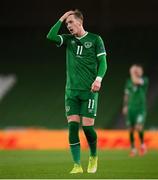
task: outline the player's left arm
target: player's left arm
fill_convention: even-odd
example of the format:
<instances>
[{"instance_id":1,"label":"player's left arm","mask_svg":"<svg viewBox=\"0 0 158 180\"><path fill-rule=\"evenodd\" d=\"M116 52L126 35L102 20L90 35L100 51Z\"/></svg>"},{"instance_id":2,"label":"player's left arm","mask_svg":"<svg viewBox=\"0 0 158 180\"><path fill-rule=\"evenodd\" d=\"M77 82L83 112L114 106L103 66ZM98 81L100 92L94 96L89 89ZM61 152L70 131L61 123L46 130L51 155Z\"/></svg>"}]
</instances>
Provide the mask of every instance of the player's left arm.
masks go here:
<instances>
[{"instance_id":1,"label":"player's left arm","mask_svg":"<svg viewBox=\"0 0 158 180\"><path fill-rule=\"evenodd\" d=\"M91 91L95 92L100 90L101 86L101 84L103 77L104 77L107 70L107 66L106 53L103 41L100 36L97 40L96 53L97 53L98 65L98 71L97 76L91 87Z\"/></svg>"},{"instance_id":2,"label":"player's left arm","mask_svg":"<svg viewBox=\"0 0 158 180\"><path fill-rule=\"evenodd\" d=\"M99 56L98 59L99 60L98 71L97 76L95 80L92 85L91 90L94 91L99 91L101 87L101 83L103 78L104 77L107 70L107 66L106 55L101 55L103 56Z\"/></svg>"}]
</instances>

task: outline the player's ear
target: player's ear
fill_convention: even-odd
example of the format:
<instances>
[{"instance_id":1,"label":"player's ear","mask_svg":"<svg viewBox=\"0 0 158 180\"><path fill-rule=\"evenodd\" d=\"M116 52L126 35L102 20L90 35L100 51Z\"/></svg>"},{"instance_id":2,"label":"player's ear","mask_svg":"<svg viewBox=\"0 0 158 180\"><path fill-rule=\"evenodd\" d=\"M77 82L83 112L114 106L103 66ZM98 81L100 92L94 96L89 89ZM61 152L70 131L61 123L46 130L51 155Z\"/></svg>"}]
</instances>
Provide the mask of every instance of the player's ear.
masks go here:
<instances>
[{"instance_id":1,"label":"player's ear","mask_svg":"<svg viewBox=\"0 0 158 180\"><path fill-rule=\"evenodd\" d=\"M80 20L81 24L82 26L83 24L83 20Z\"/></svg>"},{"instance_id":2,"label":"player's ear","mask_svg":"<svg viewBox=\"0 0 158 180\"><path fill-rule=\"evenodd\" d=\"M78 19L78 22L81 27L83 25L83 21L80 19Z\"/></svg>"},{"instance_id":3,"label":"player's ear","mask_svg":"<svg viewBox=\"0 0 158 180\"><path fill-rule=\"evenodd\" d=\"M81 21L79 25L82 26L82 25Z\"/></svg>"}]
</instances>

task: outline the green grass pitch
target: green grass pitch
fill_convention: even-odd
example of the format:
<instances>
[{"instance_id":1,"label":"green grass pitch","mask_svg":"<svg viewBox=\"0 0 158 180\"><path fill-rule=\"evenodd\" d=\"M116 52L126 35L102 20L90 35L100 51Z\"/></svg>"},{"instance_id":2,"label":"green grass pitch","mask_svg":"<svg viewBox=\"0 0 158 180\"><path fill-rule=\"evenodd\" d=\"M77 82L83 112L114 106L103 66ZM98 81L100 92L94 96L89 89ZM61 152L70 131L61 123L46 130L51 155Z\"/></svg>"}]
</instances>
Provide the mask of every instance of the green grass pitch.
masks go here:
<instances>
[{"instance_id":1,"label":"green grass pitch","mask_svg":"<svg viewBox=\"0 0 158 180\"><path fill-rule=\"evenodd\" d=\"M131 179L129 178L137 179L154 178L158 178L158 151L150 151L143 157L138 156L133 158L128 157L128 151L124 150L114 150L112 151L108 150L103 150L98 152L99 156L98 170L96 174L89 174L86 172L88 160L88 151L82 151L81 158L82 165L84 169L84 174L76 174L72 175L68 173L72 167L72 160L69 151L0 151L0 179L11 179L9 178L16 179L16 178L23 179L51 179L56 178L64 179L68 178L74 179L78 178L83 179L88 179L86 178L93 179L105 178L112 179L119 178L123 179L126 178Z\"/></svg>"}]
</instances>

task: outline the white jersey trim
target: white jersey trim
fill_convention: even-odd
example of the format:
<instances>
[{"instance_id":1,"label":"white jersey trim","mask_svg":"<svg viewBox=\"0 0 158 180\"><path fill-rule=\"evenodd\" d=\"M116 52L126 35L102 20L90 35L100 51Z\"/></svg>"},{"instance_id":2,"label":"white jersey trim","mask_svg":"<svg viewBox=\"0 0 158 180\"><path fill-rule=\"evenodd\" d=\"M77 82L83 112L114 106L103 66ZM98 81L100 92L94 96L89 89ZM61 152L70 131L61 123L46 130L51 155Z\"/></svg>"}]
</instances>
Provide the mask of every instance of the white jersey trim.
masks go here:
<instances>
[{"instance_id":1,"label":"white jersey trim","mask_svg":"<svg viewBox=\"0 0 158 180\"><path fill-rule=\"evenodd\" d=\"M79 37L75 37L80 40L81 39L85 37L88 33L87 31L83 36Z\"/></svg>"},{"instance_id":2,"label":"white jersey trim","mask_svg":"<svg viewBox=\"0 0 158 180\"><path fill-rule=\"evenodd\" d=\"M106 52L101 53L97 54L97 58L98 57L102 55L106 55Z\"/></svg>"},{"instance_id":3,"label":"white jersey trim","mask_svg":"<svg viewBox=\"0 0 158 180\"><path fill-rule=\"evenodd\" d=\"M98 76L96 77L96 81L102 82L100 81L102 81L102 77Z\"/></svg>"},{"instance_id":4,"label":"white jersey trim","mask_svg":"<svg viewBox=\"0 0 158 180\"><path fill-rule=\"evenodd\" d=\"M58 47L62 46L63 42L63 37L61 35L57 35L60 37L61 41L62 42L58 45L56 46Z\"/></svg>"},{"instance_id":5,"label":"white jersey trim","mask_svg":"<svg viewBox=\"0 0 158 180\"><path fill-rule=\"evenodd\" d=\"M72 145L76 145L81 143L79 142L77 143L69 144Z\"/></svg>"}]
</instances>

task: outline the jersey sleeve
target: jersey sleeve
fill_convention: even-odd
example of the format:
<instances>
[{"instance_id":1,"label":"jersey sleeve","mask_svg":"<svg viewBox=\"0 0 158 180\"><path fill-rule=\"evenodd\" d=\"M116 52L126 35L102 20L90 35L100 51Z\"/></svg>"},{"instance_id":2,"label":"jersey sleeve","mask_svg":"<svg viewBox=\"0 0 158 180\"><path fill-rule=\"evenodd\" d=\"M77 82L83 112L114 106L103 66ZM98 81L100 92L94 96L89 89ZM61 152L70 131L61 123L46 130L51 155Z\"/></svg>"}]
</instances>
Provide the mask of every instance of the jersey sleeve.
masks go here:
<instances>
[{"instance_id":1,"label":"jersey sleeve","mask_svg":"<svg viewBox=\"0 0 158 180\"><path fill-rule=\"evenodd\" d=\"M67 42L70 36L70 34L61 34L63 35L58 34L59 30L60 30L62 23L59 19L56 24L51 28L47 35L47 37L50 41L51 40L59 47L63 44L67 44Z\"/></svg>"},{"instance_id":2,"label":"jersey sleeve","mask_svg":"<svg viewBox=\"0 0 158 180\"><path fill-rule=\"evenodd\" d=\"M70 35L68 34L62 34L57 36L60 37L60 41L61 40L59 44L56 45L59 47L63 45L66 45L67 44L70 37Z\"/></svg>"},{"instance_id":3,"label":"jersey sleeve","mask_svg":"<svg viewBox=\"0 0 158 180\"><path fill-rule=\"evenodd\" d=\"M56 24L53 25L55 26L52 26L47 35L47 39L51 40L52 41L57 44L60 44L61 43L61 39L58 35L58 33L62 24L62 23L59 19L59 22L58 20Z\"/></svg>"},{"instance_id":4,"label":"jersey sleeve","mask_svg":"<svg viewBox=\"0 0 158 180\"><path fill-rule=\"evenodd\" d=\"M106 52L103 40L102 39L99 35L96 40L96 56L98 57L102 55L106 55Z\"/></svg>"}]
</instances>

